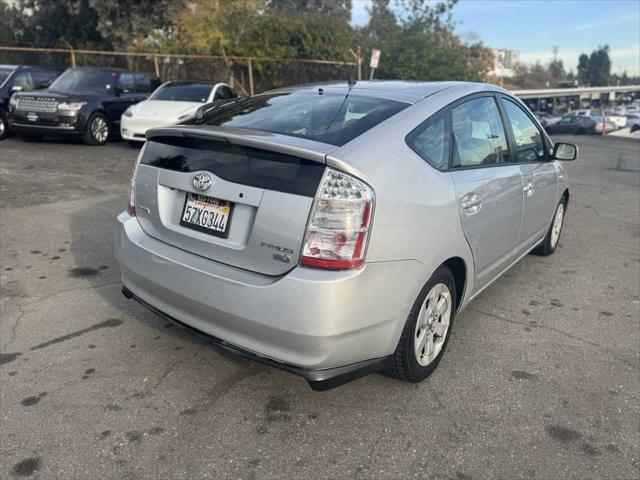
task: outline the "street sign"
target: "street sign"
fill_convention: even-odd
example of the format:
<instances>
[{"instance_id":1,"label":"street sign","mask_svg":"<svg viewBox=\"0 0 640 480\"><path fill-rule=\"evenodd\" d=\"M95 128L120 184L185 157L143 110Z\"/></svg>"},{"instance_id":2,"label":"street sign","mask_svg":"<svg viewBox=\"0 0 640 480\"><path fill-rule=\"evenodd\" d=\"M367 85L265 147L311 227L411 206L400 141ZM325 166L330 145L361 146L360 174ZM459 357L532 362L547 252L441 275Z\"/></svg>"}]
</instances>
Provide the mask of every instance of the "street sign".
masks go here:
<instances>
[{"instance_id":1,"label":"street sign","mask_svg":"<svg viewBox=\"0 0 640 480\"><path fill-rule=\"evenodd\" d=\"M381 52L379 49L372 49L371 54L370 64L370 68L374 69L378 68L379 61Z\"/></svg>"}]
</instances>

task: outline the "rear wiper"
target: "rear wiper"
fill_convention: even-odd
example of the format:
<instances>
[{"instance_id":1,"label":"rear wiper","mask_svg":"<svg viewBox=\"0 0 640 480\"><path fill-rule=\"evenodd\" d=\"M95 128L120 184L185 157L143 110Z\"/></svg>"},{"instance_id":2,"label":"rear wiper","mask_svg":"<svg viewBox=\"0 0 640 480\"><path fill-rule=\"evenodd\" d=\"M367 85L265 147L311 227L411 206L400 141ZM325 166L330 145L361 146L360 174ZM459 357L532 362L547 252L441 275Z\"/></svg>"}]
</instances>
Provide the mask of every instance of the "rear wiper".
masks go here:
<instances>
[{"instance_id":1,"label":"rear wiper","mask_svg":"<svg viewBox=\"0 0 640 480\"><path fill-rule=\"evenodd\" d=\"M232 106L237 106L240 99L247 98L245 97L237 97L226 101L220 101L220 100L203 105L196 110L194 117L195 121L199 123L202 123L211 117L213 113L218 113Z\"/></svg>"}]
</instances>

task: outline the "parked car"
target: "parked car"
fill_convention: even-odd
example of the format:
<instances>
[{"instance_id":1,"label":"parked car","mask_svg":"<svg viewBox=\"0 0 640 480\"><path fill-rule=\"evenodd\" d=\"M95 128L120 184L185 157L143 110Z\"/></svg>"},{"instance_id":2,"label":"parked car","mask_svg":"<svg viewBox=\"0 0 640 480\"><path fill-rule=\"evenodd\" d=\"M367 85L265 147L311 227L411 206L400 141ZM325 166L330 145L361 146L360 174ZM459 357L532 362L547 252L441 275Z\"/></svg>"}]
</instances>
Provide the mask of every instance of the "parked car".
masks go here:
<instances>
[{"instance_id":1,"label":"parked car","mask_svg":"<svg viewBox=\"0 0 640 480\"><path fill-rule=\"evenodd\" d=\"M41 91L15 94L10 101L10 122L18 135L27 139L39 139L45 135L65 135L81 137L87 145L101 145L106 143L111 133L117 130L122 113L130 106L146 98L160 84L155 78L149 75L121 69L81 67L68 69L53 82L48 89Z\"/></svg>"},{"instance_id":2,"label":"parked car","mask_svg":"<svg viewBox=\"0 0 640 480\"><path fill-rule=\"evenodd\" d=\"M628 114L627 117L627 125L632 133L638 130L640 130L640 114Z\"/></svg>"},{"instance_id":3,"label":"parked car","mask_svg":"<svg viewBox=\"0 0 640 480\"><path fill-rule=\"evenodd\" d=\"M225 83L185 82L166 82L153 92L148 99L130 107L123 113L120 124L121 137L129 141L134 146L139 147L144 140L146 131L151 128L171 125L183 121L203 104L237 97L234 91Z\"/></svg>"},{"instance_id":4,"label":"parked car","mask_svg":"<svg viewBox=\"0 0 640 480\"><path fill-rule=\"evenodd\" d=\"M533 110L533 114L542 126L545 126L547 123L552 117L548 112L534 111Z\"/></svg>"},{"instance_id":5,"label":"parked car","mask_svg":"<svg viewBox=\"0 0 640 480\"><path fill-rule=\"evenodd\" d=\"M9 105L11 96L17 92L26 92L34 90L47 88L51 83L61 72L61 70L44 67L20 65L0 65L0 140L3 140L8 135L10 128L8 118Z\"/></svg>"},{"instance_id":6,"label":"parked car","mask_svg":"<svg viewBox=\"0 0 640 480\"><path fill-rule=\"evenodd\" d=\"M427 377L442 359L456 314L529 251L549 256L557 249L569 196L567 172L559 160L574 160L578 150L574 145L552 142L524 104L505 90L492 85L451 82L419 83L391 81L325 84L282 89L218 105L201 107L193 119L182 125L150 130L133 173L128 209L118 216L115 246L125 297L133 298L165 318L191 328L218 346L306 378L314 389L326 389L380 368L401 379L417 382Z\"/></svg>"},{"instance_id":7,"label":"parked car","mask_svg":"<svg viewBox=\"0 0 640 480\"><path fill-rule=\"evenodd\" d=\"M622 114L618 114L613 110L608 110L604 112L604 115L608 121L614 124L618 128L625 128L627 125L627 119L626 115Z\"/></svg>"},{"instance_id":8,"label":"parked car","mask_svg":"<svg viewBox=\"0 0 640 480\"><path fill-rule=\"evenodd\" d=\"M565 116L557 122L546 126L546 130L549 134L568 133L579 135L582 134L602 133L603 120L606 126L606 132L614 131L618 128L616 125L608 120L604 120L602 116L591 116L570 114Z\"/></svg>"}]
</instances>

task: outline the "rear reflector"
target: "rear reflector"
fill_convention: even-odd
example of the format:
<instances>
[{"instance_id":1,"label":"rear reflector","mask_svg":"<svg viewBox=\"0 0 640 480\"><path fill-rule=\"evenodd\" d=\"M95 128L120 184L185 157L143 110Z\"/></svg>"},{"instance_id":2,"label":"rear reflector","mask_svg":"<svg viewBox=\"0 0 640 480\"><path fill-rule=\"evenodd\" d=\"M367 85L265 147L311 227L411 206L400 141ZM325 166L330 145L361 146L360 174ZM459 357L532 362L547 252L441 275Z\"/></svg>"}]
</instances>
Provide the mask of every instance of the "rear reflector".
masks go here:
<instances>
[{"instance_id":1,"label":"rear reflector","mask_svg":"<svg viewBox=\"0 0 640 480\"><path fill-rule=\"evenodd\" d=\"M349 175L329 168L326 172L314 201L305 235L300 265L304 266L337 270L358 268L363 265L374 202L373 190L363 182Z\"/></svg>"}]
</instances>

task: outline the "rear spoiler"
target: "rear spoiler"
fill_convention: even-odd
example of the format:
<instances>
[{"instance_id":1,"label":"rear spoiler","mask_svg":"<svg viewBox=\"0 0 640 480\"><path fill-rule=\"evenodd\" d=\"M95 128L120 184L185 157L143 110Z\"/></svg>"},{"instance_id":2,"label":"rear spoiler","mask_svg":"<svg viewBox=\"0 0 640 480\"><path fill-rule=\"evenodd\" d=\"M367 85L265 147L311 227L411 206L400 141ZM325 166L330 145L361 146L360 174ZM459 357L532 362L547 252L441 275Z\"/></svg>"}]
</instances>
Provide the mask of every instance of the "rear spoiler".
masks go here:
<instances>
[{"instance_id":1,"label":"rear spoiler","mask_svg":"<svg viewBox=\"0 0 640 480\"><path fill-rule=\"evenodd\" d=\"M327 155L339 147L332 145L292 136L244 128L232 127L197 126L174 126L170 127L156 128L147 131L146 137L149 141L156 137L162 137L173 136L202 138L262 149L303 158L325 164Z\"/></svg>"}]
</instances>

